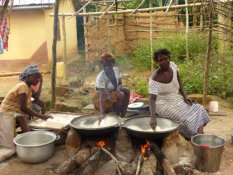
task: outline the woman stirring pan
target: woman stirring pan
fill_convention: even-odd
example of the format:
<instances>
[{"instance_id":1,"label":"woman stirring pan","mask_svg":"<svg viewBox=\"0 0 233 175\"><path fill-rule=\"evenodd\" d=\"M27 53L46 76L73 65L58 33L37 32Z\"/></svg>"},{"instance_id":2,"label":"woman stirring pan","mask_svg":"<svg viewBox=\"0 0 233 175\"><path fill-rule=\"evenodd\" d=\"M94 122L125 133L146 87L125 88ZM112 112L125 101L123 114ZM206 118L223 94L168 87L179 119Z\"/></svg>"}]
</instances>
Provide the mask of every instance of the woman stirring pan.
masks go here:
<instances>
[{"instance_id":1,"label":"woman stirring pan","mask_svg":"<svg viewBox=\"0 0 233 175\"><path fill-rule=\"evenodd\" d=\"M13 87L8 93L5 97L0 107L0 111L6 112L10 113L13 118L15 119L17 125L18 124L21 128L22 132L26 132L30 131L30 129L28 125L27 118L29 116L33 116L46 120L53 117L45 114L44 115L45 109L45 107L41 100L39 100L39 95L41 90L41 86L37 91L32 90L32 85L37 85L37 83L42 81L42 77L40 72L36 65L31 65L27 67L26 67L20 76L20 82ZM42 114L32 109L31 106L31 97L35 98L34 103L37 104L41 109Z\"/></svg>"},{"instance_id":2,"label":"woman stirring pan","mask_svg":"<svg viewBox=\"0 0 233 175\"><path fill-rule=\"evenodd\" d=\"M195 101L187 97L182 83L179 76L178 69L176 64L170 61L170 52L166 49L161 49L154 53L154 60L158 63L159 67L153 74L149 82L149 102L151 119L150 124L153 130L155 129L157 124L156 119L156 113L161 117L168 118L181 123L180 132L185 138L190 139L191 136L198 134L204 134L203 129L206 124L210 121L210 119L206 110L202 105L194 103ZM183 98L183 99L178 95L179 91Z\"/></svg>"},{"instance_id":3,"label":"woman stirring pan","mask_svg":"<svg viewBox=\"0 0 233 175\"><path fill-rule=\"evenodd\" d=\"M112 54L106 53L102 55L101 54L100 61L103 66L104 70L99 73L96 79L96 86L95 84L96 92L94 98L94 105L96 110L100 111L99 123L105 118L105 114L114 111L118 116L125 117L125 116L129 102L130 92L130 90L126 88L122 88L122 84L121 77L120 73L117 67L113 67L115 63L115 58Z\"/></svg>"}]
</instances>

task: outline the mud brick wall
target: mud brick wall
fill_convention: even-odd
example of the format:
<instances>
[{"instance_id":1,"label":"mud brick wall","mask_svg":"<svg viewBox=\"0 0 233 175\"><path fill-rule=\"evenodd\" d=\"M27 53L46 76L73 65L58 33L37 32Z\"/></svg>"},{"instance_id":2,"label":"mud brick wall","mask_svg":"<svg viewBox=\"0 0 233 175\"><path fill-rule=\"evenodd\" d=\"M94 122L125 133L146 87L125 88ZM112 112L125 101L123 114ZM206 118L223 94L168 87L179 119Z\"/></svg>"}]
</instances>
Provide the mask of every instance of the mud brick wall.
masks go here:
<instances>
[{"instance_id":1,"label":"mud brick wall","mask_svg":"<svg viewBox=\"0 0 233 175\"><path fill-rule=\"evenodd\" d=\"M119 54L127 54L132 55L133 52L140 43L144 43L149 42L150 38L150 13L138 13L131 15L132 14L109 15L110 22L110 26L109 28L110 32L110 36L111 50L115 51ZM86 37L89 56L88 60L92 62L98 59L103 52L107 52L108 48L107 25L107 19L105 14L101 19L97 18L89 17L87 25L87 33ZM180 29L184 29L184 24L178 21L177 11L172 11L167 13L163 12L152 12L153 18L153 39L155 40L161 37L163 31L169 34L174 32L178 32Z\"/></svg>"}]
</instances>

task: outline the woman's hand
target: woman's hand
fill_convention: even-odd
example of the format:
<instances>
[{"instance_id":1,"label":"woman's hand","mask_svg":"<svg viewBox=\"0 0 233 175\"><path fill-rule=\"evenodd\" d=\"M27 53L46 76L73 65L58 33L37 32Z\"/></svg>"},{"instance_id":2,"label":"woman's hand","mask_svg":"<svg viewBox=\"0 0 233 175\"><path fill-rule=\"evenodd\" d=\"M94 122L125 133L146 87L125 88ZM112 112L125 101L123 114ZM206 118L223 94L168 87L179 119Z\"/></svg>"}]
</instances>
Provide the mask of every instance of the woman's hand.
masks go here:
<instances>
[{"instance_id":1,"label":"woman's hand","mask_svg":"<svg viewBox=\"0 0 233 175\"><path fill-rule=\"evenodd\" d=\"M98 124L100 125L101 122L104 118L105 120L105 114L101 114L99 118L99 120Z\"/></svg>"},{"instance_id":2,"label":"woman's hand","mask_svg":"<svg viewBox=\"0 0 233 175\"><path fill-rule=\"evenodd\" d=\"M40 117L41 119L46 120L50 118L53 119L53 117L49 115L43 114L41 114Z\"/></svg>"},{"instance_id":3,"label":"woman's hand","mask_svg":"<svg viewBox=\"0 0 233 175\"><path fill-rule=\"evenodd\" d=\"M196 103L196 101L192 99L185 97L187 98L184 98L185 103L186 103L191 106L193 103Z\"/></svg>"},{"instance_id":4,"label":"woman's hand","mask_svg":"<svg viewBox=\"0 0 233 175\"><path fill-rule=\"evenodd\" d=\"M157 121L155 117L151 117L150 124L151 128L154 130L155 130L157 125Z\"/></svg>"}]
</instances>

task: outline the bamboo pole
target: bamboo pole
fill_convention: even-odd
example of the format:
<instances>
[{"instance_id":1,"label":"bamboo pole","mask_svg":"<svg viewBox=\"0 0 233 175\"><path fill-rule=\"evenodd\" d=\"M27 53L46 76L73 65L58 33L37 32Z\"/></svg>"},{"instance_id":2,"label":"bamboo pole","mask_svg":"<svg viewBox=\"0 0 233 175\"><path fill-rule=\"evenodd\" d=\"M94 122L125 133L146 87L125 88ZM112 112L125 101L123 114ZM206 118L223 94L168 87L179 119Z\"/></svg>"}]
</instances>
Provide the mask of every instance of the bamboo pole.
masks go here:
<instances>
[{"instance_id":1,"label":"bamboo pole","mask_svg":"<svg viewBox=\"0 0 233 175\"><path fill-rule=\"evenodd\" d=\"M62 21L63 35L63 55L64 69L65 74L64 76L65 80L68 80L67 64L67 53L66 40L66 36L65 21L65 16L62 16Z\"/></svg>"},{"instance_id":2,"label":"bamboo pole","mask_svg":"<svg viewBox=\"0 0 233 175\"><path fill-rule=\"evenodd\" d=\"M0 15L0 27L5 16L6 11L7 13L7 9L9 2L9 0L5 0L5 1L2 8L0 12L1 12Z\"/></svg>"},{"instance_id":3,"label":"bamboo pole","mask_svg":"<svg viewBox=\"0 0 233 175\"><path fill-rule=\"evenodd\" d=\"M51 105L52 109L55 109L56 99L56 62L57 58L56 53L57 35L57 31L58 27L57 28L58 18L59 2L61 0L56 0L55 4L54 15L55 13L54 18L53 35L53 41L52 50L53 60L52 64L51 79L52 79L51 84L52 94L51 101Z\"/></svg>"},{"instance_id":4,"label":"bamboo pole","mask_svg":"<svg viewBox=\"0 0 233 175\"><path fill-rule=\"evenodd\" d=\"M169 4L166 10L166 14L171 6L172 2L172 1L173 0L170 0Z\"/></svg>"},{"instance_id":5,"label":"bamboo pole","mask_svg":"<svg viewBox=\"0 0 233 175\"><path fill-rule=\"evenodd\" d=\"M185 10L186 12L186 27L185 25L186 29L185 35L186 45L186 57L187 61L191 60L189 58L189 51L188 42L188 38L189 24L189 17L188 10L187 6ZM185 1L186 6L188 3L188 1L186 0Z\"/></svg>"},{"instance_id":6,"label":"bamboo pole","mask_svg":"<svg viewBox=\"0 0 233 175\"><path fill-rule=\"evenodd\" d=\"M210 60L211 49L212 43L212 29L213 13L213 9L214 11L213 4L213 0L210 0L210 17L209 30L210 28L209 33L208 45L207 52L206 62L205 69L204 79L203 94L203 105L205 106L207 103L207 97L208 81L209 68Z\"/></svg>"},{"instance_id":7,"label":"bamboo pole","mask_svg":"<svg viewBox=\"0 0 233 175\"><path fill-rule=\"evenodd\" d=\"M196 7L201 6L204 4L202 3L190 3L192 4L178 5L173 5L169 8L172 9L179 9L189 7ZM157 11L166 10L167 8L167 6L163 6L165 7L156 7L146 8L138 9L137 12L142 12ZM106 16L108 14L120 14L131 13L135 10L133 9L125 9L127 10L122 10L115 12L117 11L110 11L106 12ZM81 13L75 14L75 16L95 16L102 15L103 12L94 12L84 13L85 12ZM66 13L64 14L62 15L71 16L75 13ZM52 16L55 14L50 13L50 16ZM58 14L61 15L63 14Z\"/></svg>"},{"instance_id":8,"label":"bamboo pole","mask_svg":"<svg viewBox=\"0 0 233 175\"><path fill-rule=\"evenodd\" d=\"M150 10L150 49L151 63L151 71L153 71L154 60L153 59L153 24L152 21L153 23L152 19L153 21L152 13ZM149 0L149 6L151 7L152 6L151 1L152 0Z\"/></svg>"},{"instance_id":9,"label":"bamboo pole","mask_svg":"<svg viewBox=\"0 0 233 175\"><path fill-rule=\"evenodd\" d=\"M78 12L80 12L86 8L86 6L92 2L92 0L89 0L83 7L76 12L69 18L68 19L72 18L74 16L78 16L76 15L80 13Z\"/></svg>"},{"instance_id":10,"label":"bamboo pole","mask_svg":"<svg viewBox=\"0 0 233 175\"><path fill-rule=\"evenodd\" d=\"M111 49L110 36L109 22L109 15L107 15L107 24L106 25L107 29L107 33L108 47L108 51L110 54ZM108 8L108 4L107 2L107 6Z\"/></svg>"},{"instance_id":11,"label":"bamboo pole","mask_svg":"<svg viewBox=\"0 0 233 175\"><path fill-rule=\"evenodd\" d=\"M88 47L88 35L87 22L87 18L85 15L83 18L84 27L84 31L85 45L85 51L86 61L86 65L88 65L89 58ZM84 13L86 13L86 7L84 7L83 10Z\"/></svg>"},{"instance_id":12,"label":"bamboo pole","mask_svg":"<svg viewBox=\"0 0 233 175\"><path fill-rule=\"evenodd\" d=\"M142 0L140 4L135 8L137 9L135 9L130 13L133 14L137 12L137 10L142 6L140 5L144 5L142 4L146 1L144 0Z\"/></svg>"},{"instance_id":13,"label":"bamboo pole","mask_svg":"<svg viewBox=\"0 0 233 175\"><path fill-rule=\"evenodd\" d=\"M99 16L100 20L111 8L115 5L115 1L112 5L111 3L111 6L108 7L107 5L107 9L103 12L101 16Z\"/></svg>"}]
</instances>

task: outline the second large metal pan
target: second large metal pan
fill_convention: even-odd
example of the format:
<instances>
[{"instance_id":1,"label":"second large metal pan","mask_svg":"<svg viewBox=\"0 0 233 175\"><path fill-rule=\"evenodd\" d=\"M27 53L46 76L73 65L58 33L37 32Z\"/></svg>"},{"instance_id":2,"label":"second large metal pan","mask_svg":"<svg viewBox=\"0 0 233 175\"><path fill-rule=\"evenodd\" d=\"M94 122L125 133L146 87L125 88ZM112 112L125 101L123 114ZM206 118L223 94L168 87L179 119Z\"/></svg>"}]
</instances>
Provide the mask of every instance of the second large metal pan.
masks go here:
<instances>
[{"instance_id":1,"label":"second large metal pan","mask_svg":"<svg viewBox=\"0 0 233 175\"><path fill-rule=\"evenodd\" d=\"M150 117L144 116L138 116L134 117L127 119L122 127L126 129L129 134L133 136L141 139L145 139L154 140L163 138L167 136L172 132L177 130L179 128L179 124L176 122L172 120L164 118L159 117L155 118L157 119L157 125L156 130L152 130L152 129L149 123L150 123Z\"/></svg>"},{"instance_id":2,"label":"second large metal pan","mask_svg":"<svg viewBox=\"0 0 233 175\"><path fill-rule=\"evenodd\" d=\"M86 116L81 116L73 119L70 123L69 125L75 129L80 133L84 135L90 135L88 136L99 135L103 135L108 134L117 130L119 126L120 122L120 118L118 116L112 115L106 115L106 118L104 122L103 126L99 126L98 122L99 116L100 115L84 115Z\"/></svg>"}]
</instances>

